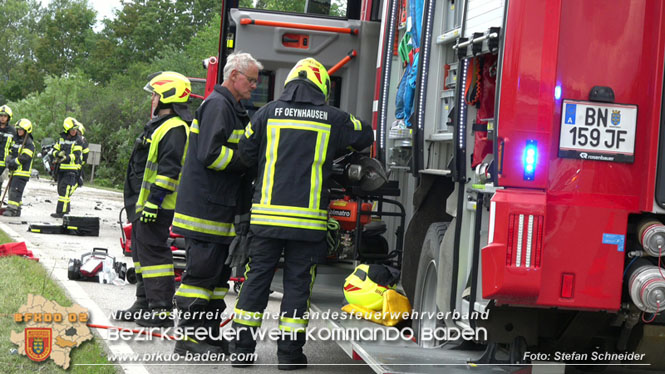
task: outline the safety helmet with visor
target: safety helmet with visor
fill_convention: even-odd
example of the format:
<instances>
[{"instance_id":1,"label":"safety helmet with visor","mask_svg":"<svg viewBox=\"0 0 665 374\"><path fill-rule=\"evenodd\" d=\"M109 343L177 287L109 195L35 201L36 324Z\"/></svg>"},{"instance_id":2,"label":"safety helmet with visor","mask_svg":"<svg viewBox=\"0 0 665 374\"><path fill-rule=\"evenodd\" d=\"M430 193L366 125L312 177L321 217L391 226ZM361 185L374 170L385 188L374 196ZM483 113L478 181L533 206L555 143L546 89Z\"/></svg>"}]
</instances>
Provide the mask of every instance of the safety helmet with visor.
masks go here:
<instances>
[{"instance_id":1,"label":"safety helmet with visor","mask_svg":"<svg viewBox=\"0 0 665 374\"><path fill-rule=\"evenodd\" d=\"M0 116L2 116L4 115L9 117L7 121L11 120L13 113L10 107L6 105L2 105L1 107L0 105Z\"/></svg>"},{"instance_id":2,"label":"safety helmet with visor","mask_svg":"<svg viewBox=\"0 0 665 374\"><path fill-rule=\"evenodd\" d=\"M185 103L188 101L191 91L191 83L188 78L181 74L176 72L167 71L165 72L161 72L156 75L145 85L144 90L148 92L157 94L160 98L160 103L164 104L181 103Z\"/></svg>"},{"instance_id":3,"label":"safety helmet with visor","mask_svg":"<svg viewBox=\"0 0 665 374\"><path fill-rule=\"evenodd\" d=\"M23 118L16 123L16 129L19 130L24 130L27 134L31 134L33 130L33 126L30 120Z\"/></svg>"},{"instance_id":4,"label":"safety helmet with visor","mask_svg":"<svg viewBox=\"0 0 665 374\"><path fill-rule=\"evenodd\" d=\"M74 128L75 130L80 123L75 118L71 117L67 117L63 122L63 130L66 134L67 133Z\"/></svg>"},{"instance_id":5,"label":"safety helmet with visor","mask_svg":"<svg viewBox=\"0 0 665 374\"><path fill-rule=\"evenodd\" d=\"M308 82L312 84L322 92L327 102L331 88L331 81L326 68L323 65L313 58L306 58L298 61L288 74L285 82L285 86L292 81L296 80L300 80Z\"/></svg>"}]
</instances>

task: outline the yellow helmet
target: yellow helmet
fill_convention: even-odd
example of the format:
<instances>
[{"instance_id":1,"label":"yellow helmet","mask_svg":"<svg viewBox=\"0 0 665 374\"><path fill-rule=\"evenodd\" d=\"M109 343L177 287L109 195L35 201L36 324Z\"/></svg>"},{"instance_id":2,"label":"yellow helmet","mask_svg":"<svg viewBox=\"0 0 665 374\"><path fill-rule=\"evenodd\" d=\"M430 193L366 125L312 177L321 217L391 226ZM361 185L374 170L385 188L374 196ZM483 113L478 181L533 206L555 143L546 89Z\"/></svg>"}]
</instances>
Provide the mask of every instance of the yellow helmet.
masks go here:
<instances>
[{"instance_id":1,"label":"yellow helmet","mask_svg":"<svg viewBox=\"0 0 665 374\"><path fill-rule=\"evenodd\" d=\"M70 130L75 128L80 124L75 118L71 117L67 117L63 122L63 128L65 133L69 132Z\"/></svg>"},{"instance_id":2,"label":"yellow helmet","mask_svg":"<svg viewBox=\"0 0 665 374\"><path fill-rule=\"evenodd\" d=\"M294 80L304 80L312 83L324 94L326 101L328 100L331 84L330 78L326 69L323 65L313 58L305 58L307 59L302 59L296 63L287 76L285 81L285 85Z\"/></svg>"},{"instance_id":3,"label":"yellow helmet","mask_svg":"<svg viewBox=\"0 0 665 374\"><path fill-rule=\"evenodd\" d=\"M6 105L2 105L1 107L0 105L0 115L5 115L9 116L9 119L10 121L13 113L10 107Z\"/></svg>"},{"instance_id":4,"label":"yellow helmet","mask_svg":"<svg viewBox=\"0 0 665 374\"><path fill-rule=\"evenodd\" d=\"M393 288L399 277L383 265L369 265L361 264L355 268L354 272L345 279L344 290L345 297L348 303L358 305L373 310L381 310L383 306L383 293L387 290Z\"/></svg>"},{"instance_id":5,"label":"yellow helmet","mask_svg":"<svg viewBox=\"0 0 665 374\"><path fill-rule=\"evenodd\" d=\"M19 120L16 124L16 128L19 129L23 129L27 134L31 134L33 129L33 126L30 120L24 118Z\"/></svg>"},{"instance_id":6,"label":"yellow helmet","mask_svg":"<svg viewBox=\"0 0 665 374\"><path fill-rule=\"evenodd\" d=\"M85 128L83 124L79 122L77 125L77 128L80 132L82 136L85 134Z\"/></svg>"},{"instance_id":7,"label":"yellow helmet","mask_svg":"<svg viewBox=\"0 0 665 374\"><path fill-rule=\"evenodd\" d=\"M158 74L149 81L143 89L149 92L158 94L160 97L160 102L164 104L177 103L185 103L188 101L191 91L191 81L183 75L176 72L166 71Z\"/></svg>"}]
</instances>

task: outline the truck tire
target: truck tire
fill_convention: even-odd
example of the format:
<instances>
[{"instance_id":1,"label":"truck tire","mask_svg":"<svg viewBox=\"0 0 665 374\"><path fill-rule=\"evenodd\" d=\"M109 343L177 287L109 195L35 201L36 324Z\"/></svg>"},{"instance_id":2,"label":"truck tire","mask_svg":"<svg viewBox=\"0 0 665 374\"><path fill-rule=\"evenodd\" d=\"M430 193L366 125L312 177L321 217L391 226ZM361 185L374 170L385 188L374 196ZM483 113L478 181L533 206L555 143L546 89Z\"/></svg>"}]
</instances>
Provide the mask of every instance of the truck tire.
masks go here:
<instances>
[{"instance_id":1,"label":"truck tire","mask_svg":"<svg viewBox=\"0 0 665 374\"><path fill-rule=\"evenodd\" d=\"M446 231L449 226L449 222L438 222L430 225L424 240L418 266L417 277L414 298L413 309L418 315L413 320L413 329L416 335L419 346L426 348L435 348L441 343L435 339L428 339L421 333L425 329L432 331L436 328L444 325L443 321L437 319L436 315L439 311L436 301L438 279L440 247Z\"/></svg>"},{"instance_id":2,"label":"truck tire","mask_svg":"<svg viewBox=\"0 0 665 374\"><path fill-rule=\"evenodd\" d=\"M413 216L408 222L404 240L404 255L402 259L402 270L401 285L409 301L413 304L416 287L417 274L420 256L427 231L431 224L438 222L448 222L454 218L447 214L445 208L447 199L454 190L455 184L450 178L423 174L421 182L414 193L414 211Z\"/></svg>"}]
</instances>

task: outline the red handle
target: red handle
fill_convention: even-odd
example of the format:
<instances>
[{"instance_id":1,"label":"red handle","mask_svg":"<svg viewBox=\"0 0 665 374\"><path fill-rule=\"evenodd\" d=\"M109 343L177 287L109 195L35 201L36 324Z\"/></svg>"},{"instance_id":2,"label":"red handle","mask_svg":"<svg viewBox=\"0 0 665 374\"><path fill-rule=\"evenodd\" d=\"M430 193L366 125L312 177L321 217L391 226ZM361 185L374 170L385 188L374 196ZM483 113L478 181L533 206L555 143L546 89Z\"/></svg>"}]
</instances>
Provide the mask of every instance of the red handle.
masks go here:
<instances>
[{"instance_id":1,"label":"red handle","mask_svg":"<svg viewBox=\"0 0 665 374\"><path fill-rule=\"evenodd\" d=\"M357 56L357 54L356 50L351 50L353 51L350 51L346 57L345 57L335 65L329 69L328 70L328 74L331 75L333 74L352 59L353 58Z\"/></svg>"},{"instance_id":2,"label":"red handle","mask_svg":"<svg viewBox=\"0 0 665 374\"><path fill-rule=\"evenodd\" d=\"M313 25L292 23L261 20L255 20L248 18L243 18L239 20L241 25L247 25L251 24L259 26L282 27L297 29L311 30L320 31L340 33L355 35L359 33L358 29L335 27Z\"/></svg>"}]
</instances>

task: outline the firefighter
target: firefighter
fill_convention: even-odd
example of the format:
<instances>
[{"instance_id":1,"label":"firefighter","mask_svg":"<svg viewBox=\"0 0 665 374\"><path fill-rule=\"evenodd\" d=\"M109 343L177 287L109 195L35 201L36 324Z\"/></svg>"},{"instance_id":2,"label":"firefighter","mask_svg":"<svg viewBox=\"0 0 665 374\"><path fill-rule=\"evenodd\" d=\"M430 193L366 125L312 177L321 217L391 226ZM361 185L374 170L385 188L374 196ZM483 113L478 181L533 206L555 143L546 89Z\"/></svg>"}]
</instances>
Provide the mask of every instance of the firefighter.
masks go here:
<instances>
[{"instance_id":1,"label":"firefighter","mask_svg":"<svg viewBox=\"0 0 665 374\"><path fill-rule=\"evenodd\" d=\"M10 107L6 105L1 105L0 110L0 174L2 174L6 167L6 160L7 156L9 156L13 141L16 135L16 131L14 127L10 125L10 123L12 116L12 111Z\"/></svg>"},{"instance_id":2,"label":"firefighter","mask_svg":"<svg viewBox=\"0 0 665 374\"><path fill-rule=\"evenodd\" d=\"M248 53L235 53L228 56L224 69L224 80L221 85L217 85L196 112L183 173L183 182L180 187L173 224L173 232L185 236L187 255L186 270L175 296L176 305L179 312L179 326L191 330L208 331L208 335L198 339L190 336L176 342L175 352L180 354L214 352L228 352L228 343L221 338L219 328L226 305L224 299L232 269L225 264L230 245L236 234L248 230L249 222L245 222L242 229L234 226L234 215L249 211L250 198L248 193L244 205L239 199L243 191L250 190L247 184L246 167L238 157L237 145L250 118L240 100L251 98L251 92L256 89L259 71L263 66ZM211 312L212 318L202 318L200 312Z\"/></svg>"},{"instance_id":3,"label":"firefighter","mask_svg":"<svg viewBox=\"0 0 665 374\"><path fill-rule=\"evenodd\" d=\"M77 181L77 188L83 186L84 182L84 167L87 163L88 158L89 154L89 144L85 136L85 128L83 124L79 122L77 126L77 130L82 140L82 158L81 167L79 171L79 175Z\"/></svg>"},{"instance_id":4,"label":"firefighter","mask_svg":"<svg viewBox=\"0 0 665 374\"><path fill-rule=\"evenodd\" d=\"M58 172L57 180L58 184L57 190L59 195L56 210L51 216L55 218L61 218L70 212L71 206L71 197L78 184L78 176L81 166L82 158L83 142L77 131L78 121L72 117L67 117L63 122L63 133L61 133L60 138L53 148L52 155L57 164Z\"/></svg>"},{"instance_id":5,"label":"firefighter","mask_svg":"<svg viewBox=\"0 0 665 374\"><path fill-rule=\"evenodd\" d=\"M129 221L132 222L132 255L137 277L136 301L128 310L116 312L116 319L133 320L142 327L165 327L174 326L171 318L172 300L175 290L172 252L166 243L169 236L169 229L172 222L181 170L186 150L190 123L192 118L187 105L191 89L191 82L184 76L175 72L161 72L151 79L144 89L152 94L153 117L145 126L142 135L137 139L129 161L124 189L124 203Z\"/></svg>"},{"instance_id":6,"label":"firefighter","mask_svg":"<svg viewBox=\"0 0 665 374\"><path fill-rule=\"evenodd\" d=\"M284 257L284 293L281 305L279 328L283 333L278 343L279 370L292 370L306 367L307 361L303 351L308 320L302 317L308 310L310 293L316 276L316 264L327 254L326 235L328 212L328 180L332 170L333 159L347 152L347 148L362 150L373 142L373 129L352 115L327 104L330 87L330 79L324 66L311 57L297 62L288 75L281 98L262 107L252 118L239 145L241 156L248 165L258 165L251 215L249 261L246 267L245 279L235 308L233 325L236 330L235 353L252 353L257 345L250 331L260 327L263 313L268 301L270 282L283 251ZM251 365L252 361L233 361L233 366L240 367Z\"/></svg>"},{"instance_id":7,"label":"firefighter","mask_svg":"<svg viewBox=\"0 0 665 374\"><path fill-rule=\"evenodd\" d=\"M35 146L32 137L33 124L27 119L20 119L16 125L16 130L17 134L14 140L12 141L13 145L11 149L10 154L6 159L6 167L10 170L11 174L9 187L8 206L4 213L3 211L3 216L8 216L19 217L21 213L22 195L30 176Z\"/></svg>"}]
</instances>

